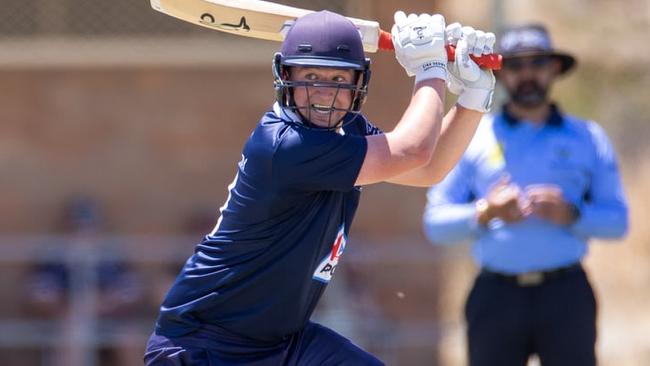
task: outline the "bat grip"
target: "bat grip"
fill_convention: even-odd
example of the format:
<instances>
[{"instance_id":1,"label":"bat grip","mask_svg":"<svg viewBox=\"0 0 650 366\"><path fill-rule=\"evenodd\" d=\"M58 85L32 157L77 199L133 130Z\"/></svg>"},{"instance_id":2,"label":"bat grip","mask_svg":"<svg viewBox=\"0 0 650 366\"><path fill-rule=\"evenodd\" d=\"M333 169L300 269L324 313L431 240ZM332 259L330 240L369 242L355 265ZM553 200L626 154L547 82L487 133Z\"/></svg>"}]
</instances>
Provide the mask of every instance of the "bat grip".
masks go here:
<instances>
[{"instance_id":1,"label":"bat grip","mask_svg":"<svg viewBox=\"0 0 650 366\"><path fill-rule=\"evenodd\" d=\"M481 67L490 69L495 70L500 70L502 65L502 55L498 54L491 54L478 57L471 55L470 57ZM380 31L378 46L379 50L393 51L394 49L391 33L381 30ZM455 57L455 46L446 45L448 59L453 60Z\"/></svg>"}]
</instances>

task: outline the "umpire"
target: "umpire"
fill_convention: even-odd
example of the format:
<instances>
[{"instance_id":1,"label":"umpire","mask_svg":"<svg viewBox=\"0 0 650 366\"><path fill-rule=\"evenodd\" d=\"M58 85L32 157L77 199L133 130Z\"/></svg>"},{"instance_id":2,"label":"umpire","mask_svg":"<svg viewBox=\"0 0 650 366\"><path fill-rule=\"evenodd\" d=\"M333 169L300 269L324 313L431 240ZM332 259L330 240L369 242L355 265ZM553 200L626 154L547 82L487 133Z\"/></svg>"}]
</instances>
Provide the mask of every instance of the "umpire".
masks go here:
<instances>
[{"instance_id":1,"label":"umpire","mask_svg":"<svg viewBox=\"0 0 650 366\"><path fill-rule=\"evenodd\" d=\"M443 182L430 188L424 218L424 230L432 243L449 244L473 240L472 254L480 270L466 302L465 312L470 366L525 366L530 355L537 354L544 366L568 366L595 365L596 303L593 291L581 263L588 250L588 238L620 238L626 233L628 224L627 207L614 151L604 131L598 124L567 114L549 99L548 93L554 81L574 68L577 60L571 55L554 49L546 29L542 25L531 24L509 28L501 37L499 47L504 57L503 67L496 78L508 94L508 99L499 113L484 117L473 140L459 163Z\"/></svg>"}]
</instances>

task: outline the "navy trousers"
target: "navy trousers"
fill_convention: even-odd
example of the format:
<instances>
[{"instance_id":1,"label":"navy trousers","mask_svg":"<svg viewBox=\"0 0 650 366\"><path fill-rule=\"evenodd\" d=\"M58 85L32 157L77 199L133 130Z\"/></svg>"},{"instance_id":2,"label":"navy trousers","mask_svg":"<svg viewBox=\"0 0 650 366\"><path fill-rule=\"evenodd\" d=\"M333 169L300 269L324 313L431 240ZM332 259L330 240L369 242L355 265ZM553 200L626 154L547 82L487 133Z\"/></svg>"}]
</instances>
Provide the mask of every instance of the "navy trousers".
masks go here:
<instances>
[{"instance_id":1,"label":"navy trousers","mask_svg":"<svg viewBox=\"0 0 650 366\"><path fill-rule=\"evenodd\" d=\"M596 330L596 302L592 288L585 273L580 266L573 270L535 286L523 287L512 281L482 272L476 279L467 300L465 309L469 355L470 366L525 366L530 355L537 354L543 366L594 366L596 362L595 352Z\"/></svg>"},{"instance_id":2,"label":"navy trousers","mask_svg":"<svg viewBox=\"0 0 650 366\"><path fill-rule=\"evenodd\" d=\"M250 340L244 341L230 337L225 337L222 333L213 331L208 327L183 337L170 338L154 333L149 339L144 359L146 366L197 366L220 365L275 366L336 366L368 365L375 366L384 365L381 361L355 345L347 339L326 327L310 322L303 330L289 337L283 342L271 344L253 344Z\"/></svg>"}]
</instances>

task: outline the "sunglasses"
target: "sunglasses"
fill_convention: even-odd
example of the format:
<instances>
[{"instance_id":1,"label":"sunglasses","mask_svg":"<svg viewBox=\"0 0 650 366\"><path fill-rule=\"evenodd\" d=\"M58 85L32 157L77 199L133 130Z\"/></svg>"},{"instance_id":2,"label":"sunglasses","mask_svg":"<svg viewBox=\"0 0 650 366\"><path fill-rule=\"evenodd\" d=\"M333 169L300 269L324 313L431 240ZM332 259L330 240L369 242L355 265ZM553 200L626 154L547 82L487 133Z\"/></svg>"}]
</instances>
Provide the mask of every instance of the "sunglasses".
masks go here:
<instances>
[{"instance_id":1,"label":"sunglasses","mask_svg":"<svg viewBox=\"0 0 650 366\"><path fill-rule=\"evenodd\" d=\"M538 70L549 64L553 58L550 56L535 56L533 57L522 57L506 59L503 60L502 67L511 71L519 71L527 67L536 70Z\"/></svg>"}]
</instances>

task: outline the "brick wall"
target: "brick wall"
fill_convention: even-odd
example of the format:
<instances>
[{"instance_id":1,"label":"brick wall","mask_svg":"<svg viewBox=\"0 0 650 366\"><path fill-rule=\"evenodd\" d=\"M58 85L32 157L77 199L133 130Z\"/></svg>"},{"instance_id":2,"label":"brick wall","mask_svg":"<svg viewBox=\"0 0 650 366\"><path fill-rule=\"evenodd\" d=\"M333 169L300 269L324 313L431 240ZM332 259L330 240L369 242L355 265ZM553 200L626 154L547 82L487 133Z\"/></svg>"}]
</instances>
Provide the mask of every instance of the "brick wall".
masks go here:
<instances>
[{"instance_id":1,"label":"brick wall","mask_svg":"<svg viewBox=\"0 0 650 366\"><path fill-rule=\"evenodd\" d=\"M260 116L273 102L270 67L265 66L208 68L134 68L36 69L0 71L0 122L0 190L7 192L0 201L0 232L35 232L52 228L54 218L65 198L78 193L94 196L106 207L113 229L126 232L173 231L180 229L184 219L197 211L213 213L223 202L244 142ZM419 211L423 203L423 190L381 185L367 188L357 225L366 230L402 231L419 228ZM404 76L390 54L376 54L369 100L365 108L372 119L383 128L391 128L405 107L410 93L411 81Z\"/></svg>"}]
</instances>

